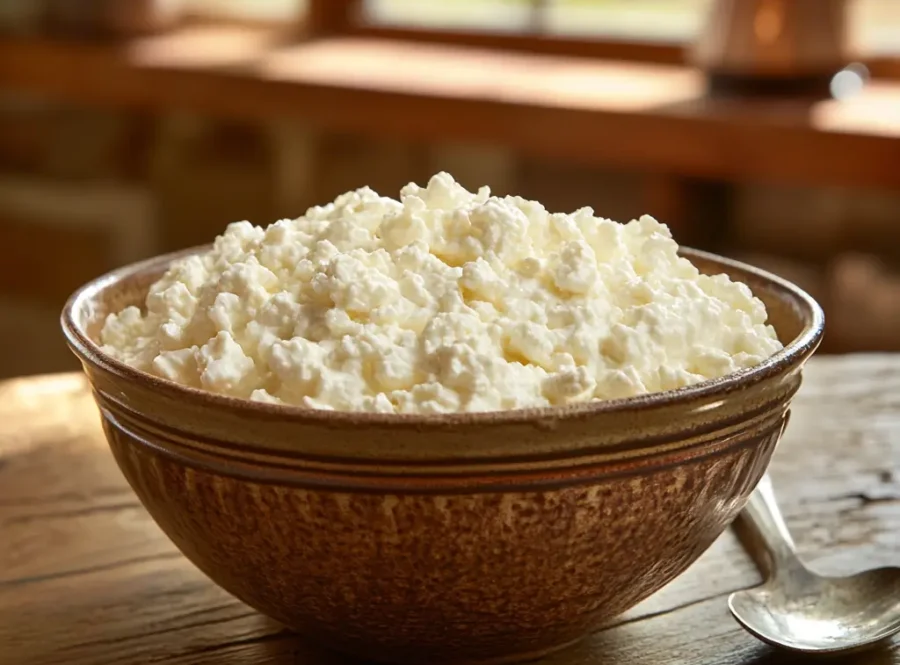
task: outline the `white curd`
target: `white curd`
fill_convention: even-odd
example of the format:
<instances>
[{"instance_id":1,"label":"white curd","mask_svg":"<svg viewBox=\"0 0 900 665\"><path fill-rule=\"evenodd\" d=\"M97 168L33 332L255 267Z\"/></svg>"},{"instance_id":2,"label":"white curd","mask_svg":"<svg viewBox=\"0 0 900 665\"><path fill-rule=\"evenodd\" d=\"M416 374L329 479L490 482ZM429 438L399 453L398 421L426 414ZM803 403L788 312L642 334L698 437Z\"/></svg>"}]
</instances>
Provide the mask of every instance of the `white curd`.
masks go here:
<instances>
[{"instance_id":1,"label":"white curd","mask_svg":"<svg viewBox=\"0 0 900 665\"><path fill-rule=\"evenodd\" d=\"M569 214L549 213L541 204L516 197L491 197L487 187L471 194L446 173L439 173L424 188L410 183L395 201L364 187L295 220L283 220L262 229L247 222L231 223L209 252L176 262L149 291L144 312L134 306L109 316L100 336L105 351L132 366L181 384L251 400L347 411L418 413L503 410L625 397L686 386L758 364L781 348L763 305L746 286L723 275L705 276L677 253L678 247L666 227L647 215L626 225L596 217L588 207Z\"/></svg>"}]
</instances>

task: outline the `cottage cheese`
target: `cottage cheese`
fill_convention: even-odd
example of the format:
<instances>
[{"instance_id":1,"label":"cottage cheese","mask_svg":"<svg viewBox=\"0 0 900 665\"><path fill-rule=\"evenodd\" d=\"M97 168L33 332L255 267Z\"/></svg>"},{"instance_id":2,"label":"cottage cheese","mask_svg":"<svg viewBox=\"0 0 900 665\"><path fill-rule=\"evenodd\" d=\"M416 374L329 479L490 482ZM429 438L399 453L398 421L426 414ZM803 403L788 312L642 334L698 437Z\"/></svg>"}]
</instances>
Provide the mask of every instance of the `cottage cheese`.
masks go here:
<instances>
[{"instance_id":1,"label":"cottage cheese","mask_svg":"<svg viewBox=\"0 0 900 665\"><path fill-rule=\"evenodd\" d=\"M439 173L424 188L410 183L397 201L365 188L345 194L295 220L282 220L264 229L245 222L231 224L209 252L176 262L148 293L145 313L133 306L108 317L100 337L105 351L132 366L181 384L250 400L347 411L422 413L504 410L625 397L686 386L755 365L781 348L763 305L744 284L732 282L725 275L705 276L678 253L668 228L647 215L625 225L596 217L588 207L569 214L550 214L541 204L516 197L491 197L488 187L471 194L446 173Z\"/></svg>"}]
</instances>

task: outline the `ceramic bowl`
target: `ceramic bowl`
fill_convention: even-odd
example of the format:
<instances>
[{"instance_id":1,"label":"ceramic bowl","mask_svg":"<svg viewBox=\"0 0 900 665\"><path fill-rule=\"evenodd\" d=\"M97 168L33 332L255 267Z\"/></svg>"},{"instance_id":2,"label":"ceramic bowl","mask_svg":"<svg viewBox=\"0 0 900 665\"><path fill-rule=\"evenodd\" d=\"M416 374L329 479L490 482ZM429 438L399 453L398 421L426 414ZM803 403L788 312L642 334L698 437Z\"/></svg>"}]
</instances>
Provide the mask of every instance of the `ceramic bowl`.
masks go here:
<instances>
[{"instance_id":1,"label":"ceramic bowl","mask_svg":"<svg viewBox=\"0 0 900 665\"><path fill-rule=\"evenodd\" d=\"M703 272L724 272L746 283L765 302L785 349L757 367L715 381L664 393L563 408L436 416L408 416L323 412L238 400L176 385L127 367L102 352L94 340L106 314L140 302L176 254L122 268L83 287L69 301L61 319L66 336L91 381L108 441L119 467L155 521L187 558L227 592L326 647L377 661L405 663L480 663L524 660L554 651L585 636L667 584L700 556L736 516L763 473L786 424L790 402L801 382L801 368L821 340L823 312L807 294L777 277L725 259L684 250Z\"/></svg>"}]
</instances>

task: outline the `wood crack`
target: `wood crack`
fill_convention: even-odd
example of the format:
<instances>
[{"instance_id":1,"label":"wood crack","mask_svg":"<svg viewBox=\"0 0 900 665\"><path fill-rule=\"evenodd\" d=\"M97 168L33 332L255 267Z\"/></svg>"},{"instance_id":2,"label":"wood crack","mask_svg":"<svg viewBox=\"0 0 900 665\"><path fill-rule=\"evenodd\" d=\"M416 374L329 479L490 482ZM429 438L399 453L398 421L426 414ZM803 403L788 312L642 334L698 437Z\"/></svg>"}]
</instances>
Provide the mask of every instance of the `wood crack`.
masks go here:
<instances>
[{"instance_id":1,"label":"wood crack","mask_svg":"<svg viewBox=\"0 0 900 665\"><path fill-rule=\"evenodd\" d=\"M246 646L256 644L261 644L278 641L286 639L298 639L298 635L284 627L276 632L235 640L205 646L162 659L163 661L192 656L210 654L236 647Z\"/></svg>"},{"instance_id":2,"label":"wood crack","mask_svg":"<svg viewBox=\"0 0 900 665\"><path fill-rule=\"evenodd\" d=\"M0 508L15 508L45 506L69 501L75 503L84 503L104 498L120 497L133 495L133 492L128 486L114 489L102 490L86 493L66 492L48 495L26 496L10 499L0 500Z\"/></svg>"},{"instance_id":3,"label":"wood crack","mask_svg":"<svg viewBox=\"0 0 900 665\"><path fill-rule=\"evenodd\" d=\"M45 574L5 580L0 580L0 589L20 587L26 585L96 573L109 571L124 567L161 560L179 558L184 556L178 551L174 551L117 561L106 564Z\"/></svg>"},{"instance_id":4,"label":"wood crack","mask_svg":"<svg viewBox=\"0 0 900 665\"><path fill-rule=\"evenodd\" d=\"M130 501L113 504L97 505L71 510L63 510L27 515L17 516L9 518L5 521L5 525L22 524L29 524L35 522L47 520L62 519L85 516L97 513L110 512L116 512L122 510L141 508L143 506L137 501Z\"/></svg>"},{"instance_id":5,"label":"wood crack","mask_svg":"<svg viewBox=\"0 0 900 665\"><path fill-rule=\"evenodd\" d=\"M872 505L894 503L900 501L900 493L892 492L885 492L884 494L872 492L856 492L835 497L831 500L858 500L860 503L860 507L864 507Z\"/></svg>"},{"instance_id":6,"label":"wood crack","mask_svg":"<svg viewBox=\"0 0 900 665\"><path fill-rule=\"evenodd\" d=\"M191 616L195 617L230 608L239 605L244 609L238 614L233 614L225 617L211 618L190 623L178 623L169 627L148 631L76 643L71 648L85 648L99 646L111 646L151 637L177 633L181 631L212 626L246 618L258 614L257 612L235 601L235 602L203 609L173 617L172 621L180 622Z\"/></svg>"},{"instance_id":7,"label":"wood crack","mask_svg":"<svg viewBox=\"0 0 900 665\"><path fill-rule=\"evenodd\" d=\"M839 509L837 509L836 514L847 519L853 519L853 514L871 507L881 505L891 505L900 503L900 492L892 487L878 489L859 492L853 492L829 497L825 500L832 503L844 501L855 503Z\"/></svg>"}]
</instances>

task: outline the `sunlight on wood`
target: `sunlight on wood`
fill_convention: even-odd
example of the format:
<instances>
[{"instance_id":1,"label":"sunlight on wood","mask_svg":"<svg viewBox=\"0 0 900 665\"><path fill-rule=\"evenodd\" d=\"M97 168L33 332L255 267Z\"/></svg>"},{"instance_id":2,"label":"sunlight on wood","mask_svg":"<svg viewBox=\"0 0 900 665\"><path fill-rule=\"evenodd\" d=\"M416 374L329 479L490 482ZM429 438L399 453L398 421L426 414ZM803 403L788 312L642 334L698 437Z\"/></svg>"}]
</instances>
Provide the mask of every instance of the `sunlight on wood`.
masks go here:
<instances>
[{"instance_id":1,"label":"sunlight on wood","mask_svg":"<svg viewBox=\"0 0 900 665\"><path fill-rule=\"evenodd\" d=\"M859 95L840 100L828 100L817 105L813 110L811 116L813 126L820 130L884 136L900 137L900 89L895 85L875 84L868 85Z\"/></svg>"},{"instance_id":2,"label":"sunlight on wood","mask_svg":"<svg viewBox=\"0 0 900 665\"><path fill-rule=\"evenodd\" d=\"M273 54L260 65L260 74L270 79L318 84L462 98L482 98L495 101L537 105L612 110L640 110L687 100L703 94L705 83L698 73L683 68L591 61L576 58L536 56L459 47L413 44L361 39L334 39L288 48Z\"/></svg>"},{"instance_id":3,"label":"sunlight on wood","mask_svg":"<svg viewBox=\"0 0 900 665\"><path fill-rule=\"evenodd\" d=\"M80 436L87 432L92 434L99 433L100 427L98 413L86 380L81 373L70 373L18 379L0 383L0 459L25 452L36 446L42 445L49 439ZM100 446L105 444L101 437L93 436L90 440Z\"/></svg>"},{"instance_id":4,"label":"sunlight on wood","mask_svg":"<svg viewBox=\"0 0 900 665\"><path fill-rule=\"evenodd\" d=\"M144 66L178 68L220 67L250 64L262 57L273 47L277 37L275 32L268 29L232 26L197 26L179 30L169 34L135 41L128 47L128 59L135 65Z\"/></svg>"}]
</instances>

